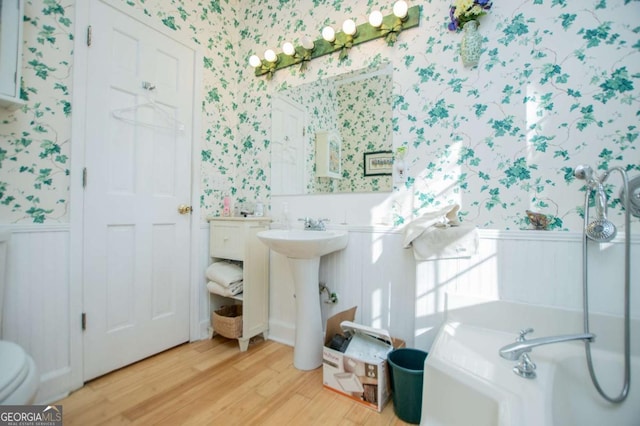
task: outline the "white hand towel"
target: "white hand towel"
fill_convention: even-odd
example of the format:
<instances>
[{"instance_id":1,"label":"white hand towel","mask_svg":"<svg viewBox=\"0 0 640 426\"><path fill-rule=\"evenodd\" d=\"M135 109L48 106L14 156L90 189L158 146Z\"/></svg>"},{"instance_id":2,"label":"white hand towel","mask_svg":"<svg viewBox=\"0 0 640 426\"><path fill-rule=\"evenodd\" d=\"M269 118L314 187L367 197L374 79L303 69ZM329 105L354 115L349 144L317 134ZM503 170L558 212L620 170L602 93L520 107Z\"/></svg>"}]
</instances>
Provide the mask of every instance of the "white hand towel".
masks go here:
<instances>
[{"instance_id":1,"label":"white hand towel","mask_svg":"<svg viewBox=\"0 0 640 426\"><path fill-rule=\"evenodd\" d=\"M223 286L228 287L231 283L239 281L243 279L243 271L241 267L232 263L224 261L212 263L206 270L206 275L209 280L217 282Z\"/></svg>"},{"instance_id":2,"label":"white hand towel","mask_svg":"<svg viewBox=\"0 0 640 426\"><path fill-rule=\"evenodd\" d=\"M443 227L450 226L454 226L460 224L457 215L460 206L456 204L453 204L436 211L426 213L420 217L408 223L404 229L404 237L403 244L404 248L408 248L414 240L420 236L424 231L434 226L439 226Z\"/></svg>"},{"instance_id":3,"label":"white hand towel","mask_svg":"<svg viewBox=\"0 0 640 426\"><path fill-rule=\"evenodd\" d=\"M438 227L434 226L424 231L418 238L414 239L412 243L415 260L435 260L470 257L477 253L479 241L478 231L474 225L469 225L463 224L458 226L445 227Z\"/></svg>"},{"instance_id":4,"label":"white hand towel","mask_svg":"<svg viewBox=\"0 0 640 426\"><path fill-rule=\"evenodd\" d=\"M469 257L477 253L479 238L476 226L461 223L458 219L457 215L460 205L453 204L436 211L429 212L407 224L404 230L404 238L403 242L406 249L412 245L415 259L420 260L433 260Z\"/></svg>"}]
</instances>

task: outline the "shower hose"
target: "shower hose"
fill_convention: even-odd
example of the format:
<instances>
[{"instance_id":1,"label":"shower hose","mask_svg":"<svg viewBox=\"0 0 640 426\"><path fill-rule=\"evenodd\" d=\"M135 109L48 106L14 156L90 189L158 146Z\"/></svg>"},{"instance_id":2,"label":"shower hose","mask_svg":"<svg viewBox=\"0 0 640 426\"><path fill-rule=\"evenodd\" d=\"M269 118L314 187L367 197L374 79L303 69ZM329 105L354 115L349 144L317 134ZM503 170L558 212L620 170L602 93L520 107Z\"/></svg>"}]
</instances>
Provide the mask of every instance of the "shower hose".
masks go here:
<instances>
[{"instance_id":1,"label":"shower hose","mask_svg":"<svg viewBox=\"0 0 640 426\"><path fill-rule=\"evenodd\" d=\"M598 393L606 400L612 403L622 403L628 395L630 383L630 205L629 182L626 172L621 167L615 167L606 171L599 181L603 184L612 171L618 171L622 176L623 182L625 217L624 248L625 253L624 278L624 372L624 383L620 394L616 397L612 397L606 394L598 382L593 364L590 341L585 339L585 349L588 368L591 379ZM592 190L588 188L585 195L583 239L582 244L583 272L583 302L584 332L589 334L588 272L588 239L587 234L589 222L589 200Z\"/></svg>"}]
</instances>

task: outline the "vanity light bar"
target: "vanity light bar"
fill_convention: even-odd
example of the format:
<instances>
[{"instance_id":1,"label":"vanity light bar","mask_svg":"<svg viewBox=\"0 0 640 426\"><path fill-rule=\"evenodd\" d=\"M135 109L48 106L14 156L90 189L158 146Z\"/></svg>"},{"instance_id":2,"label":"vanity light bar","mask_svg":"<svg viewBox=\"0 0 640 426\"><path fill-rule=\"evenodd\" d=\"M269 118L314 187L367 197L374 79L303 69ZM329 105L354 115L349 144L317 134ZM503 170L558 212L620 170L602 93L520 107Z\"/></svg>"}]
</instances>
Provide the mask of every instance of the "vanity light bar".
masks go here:
<instances>
[{"instance_id":1,"label":"vanity light bar","mask_svg":"<svg viewBox=\"0 0 640 426\"><path fill-rule=\"evenodd\" d=\"M287 46L287 51L292 54L279 53L273 58L262 60L254 54L250 59L250 63L255 69L255 76L261 76L266 74L268 79L272 76L275 71L335 52L343 50L347 40L353 46L384 37L389 45L393 45L399 33L404 30L419 26L420 16L420 6L413 6L406 11L406 16L401 18L392 13L383 17L380 25L376 27L369 22L362 23L356 27L354 35L347 34L343 31L335 32L335 37L333 41L328 41L321 37L313 42L313 46L306 40L307 47L299 46ZM374 24L377 24L377 19L374 19Z\"/></svg>"}]
</instances>

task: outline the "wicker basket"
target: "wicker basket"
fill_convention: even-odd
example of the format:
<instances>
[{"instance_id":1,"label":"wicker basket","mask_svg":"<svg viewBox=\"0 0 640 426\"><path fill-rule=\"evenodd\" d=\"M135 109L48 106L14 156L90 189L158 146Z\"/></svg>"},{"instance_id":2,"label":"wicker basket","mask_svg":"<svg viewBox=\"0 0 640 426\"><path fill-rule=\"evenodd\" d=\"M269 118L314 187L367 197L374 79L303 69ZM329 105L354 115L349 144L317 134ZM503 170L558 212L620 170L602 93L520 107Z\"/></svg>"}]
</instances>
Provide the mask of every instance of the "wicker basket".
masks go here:
<instances>
[{"instance_id":1,"label":"wicker basket","mask_svg":"<svg viewBox=\"0 0 640 426\"><path fill-rule=\"evenodd\" d=\"M227 338L234 339L242 336L242 305L232 305L230 306L223 306L212 313L212 324L215 332Z\"/></svg>"}]
</instances>

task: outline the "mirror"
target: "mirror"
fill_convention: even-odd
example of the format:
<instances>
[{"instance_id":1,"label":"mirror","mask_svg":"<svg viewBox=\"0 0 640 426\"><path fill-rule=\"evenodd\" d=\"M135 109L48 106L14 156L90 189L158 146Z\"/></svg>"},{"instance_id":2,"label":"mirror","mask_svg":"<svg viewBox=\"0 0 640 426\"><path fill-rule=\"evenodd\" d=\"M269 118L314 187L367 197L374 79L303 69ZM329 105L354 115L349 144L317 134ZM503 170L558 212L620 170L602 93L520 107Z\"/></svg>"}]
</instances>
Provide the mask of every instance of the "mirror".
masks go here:
<instances>
[{"instance_id":1,"label":"mirror","mask_svg":"<svg viewBox=\"0 0 640 426\"><path fill-rule=\"evenodd\" d=\"M272 195L290 195L356 192L383 192L392 190L392 177L391 173L393 125L392 120L393 84L392 67L390 63L385 63L374 68L369 68L282 90L274 95L272 107L271 170L271 185Z\"/></svg>"}]
</instances>

